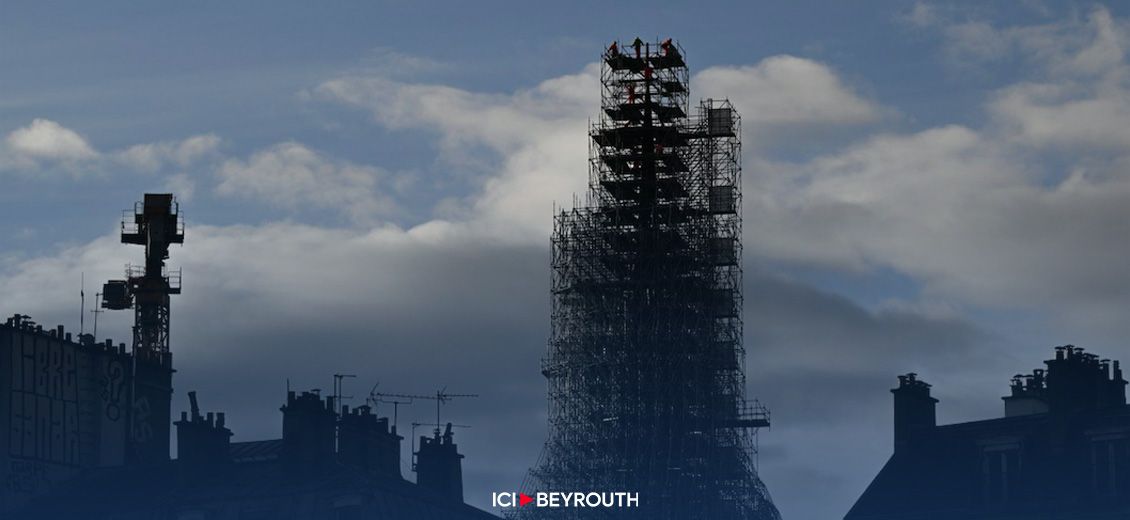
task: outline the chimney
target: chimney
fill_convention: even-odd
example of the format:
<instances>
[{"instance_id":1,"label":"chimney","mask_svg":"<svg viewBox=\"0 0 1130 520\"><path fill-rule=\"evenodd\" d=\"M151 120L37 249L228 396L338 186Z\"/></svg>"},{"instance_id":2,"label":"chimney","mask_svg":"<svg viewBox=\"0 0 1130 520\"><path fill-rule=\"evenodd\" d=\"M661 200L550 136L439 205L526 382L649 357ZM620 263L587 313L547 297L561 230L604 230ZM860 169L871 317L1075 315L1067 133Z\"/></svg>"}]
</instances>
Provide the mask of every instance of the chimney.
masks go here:
<instances>
[{"instance_id":1,"label":"chimney","mask_svg":"<svg viewBox=\"0 0 1130 520\"><path fill-rule=\"evenodd\" d=\"M332 396L323 401L317 393L305 392L296 397L295 392L288 392L286 405L280 408L283 413L283 458L290 463L302 466L314 466L333 461L335 449L335 424L336 420Z\"/></svg>"},{"instance_id":2,"label":"chimney","mask_svg":"<svg viewBox=\"0 0 1130 520\"><path fill-rule=\"evenodd\" d=\"M188 394L191 408L191 415L187 412L182 412L180 421L174 423L177 429L177 442L178 462L183 467L195 470L199 470L223 465L231 461L229 449L232 433L225 425L225 414L208 413L206 418L201 415L195 392L191 390Z\"/></svg>"},{"instance_id":3,"label":"chimney","mask_svg":"<svg viewBox=\"0 0 1130 520\"><path fill-rule=\"evenodd\" d=\"M1045 371L1037 368L1031 375L1017 374L1013 379L1009 395L1002 398L1005 405L1005 417L1013 417L1046 413L1050 410L1046 396Z\"/></svg>"},{"instance_id":4,"label":"chimney","mask_svg":"<svg viewBox=\"0 0 1130 520\"><path fill-rule=\"evenodd\" d=\"M914 446L923 434L936 426L936 405L938 400L930 396L930 385L918 379L915 373L899 376L899 387L891 390L894 397L894 437L895 451L903 451Z\"/></svg>"},{"instance_id":5,"label":"chimney","mask_svg":"<svg viewBox=\"0 0 1130 520\"><path fill-rule=\"evenodd\" d=\"M1066 345L1056 348L1056 359L1045 361L1047 368L1047 394L1050 411L1060 415L1068 415L1080 413L1092 413L1097 410L1126 405L1125 384L1119 362L1102 359L1077 347Z\"/></svg>"},{"instance_id":6,"label":"chimney","mask_svg":"<svg viewBox=\"0 0 1130 520\"><path fill-rule=\"evenodd\" d=\"M1119 406L1124 406L1127 402L1125 389L1127 385L1127 381L1123 377L1123 373L1120 367L1120 362L1116 360L1111 364L1113 372L1109 383L1112 396L1112 404Z\"/></svg>"},{"instance_id":7,"label":"chimney","mask_svg":"<svg viewBox=\"0 0 1130 520\"><path fill-rule=\"evenodd\" d=\"M388 417L379 418L372 413L370 406L361 406L350 411L348 407L344 407L339 421L338 458L340 462L358 467L379 474L401 478L400 467L400 442L403 438L397 434L394 427L390 430Z\"/></svg>"},{"instance_id":8,"label":"chimney","mask_svg":"<svg viewBox=\"0 0 1130 520\"><path fill-rule=\"evenodd\" d=\"M417 483L420 487L432 490L440 497L459 502L463 502L463 493L461 463L462 455L458 453L456 445L453 441L452 424L447 422L445 432L441 438L438 427L435 431L434 438L421 437L416 463Z\"/></svg>"}]
</instances>

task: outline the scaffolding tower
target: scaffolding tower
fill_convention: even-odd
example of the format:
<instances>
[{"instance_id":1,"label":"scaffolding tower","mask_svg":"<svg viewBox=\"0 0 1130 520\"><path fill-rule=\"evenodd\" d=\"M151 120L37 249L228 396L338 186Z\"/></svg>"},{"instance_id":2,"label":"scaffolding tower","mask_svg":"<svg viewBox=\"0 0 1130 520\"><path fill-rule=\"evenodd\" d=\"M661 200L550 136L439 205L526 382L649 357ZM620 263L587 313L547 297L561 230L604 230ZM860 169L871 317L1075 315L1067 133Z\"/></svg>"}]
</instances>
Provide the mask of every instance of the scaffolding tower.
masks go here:
<instances>
[{"instance_id":1,"label":"scaffolding tower","mask_svg":"<svg viewBox=\"0 0 1130 520\"><path fill-rule=\"evenodd\" d=\"M542 371L548 382L549 436L539 461L522 486L525 491L638 491L639 508L574 509L519 508L516 518L779 519L779 515L756 471L756 429L769 426L768 410L746 400L741 310L740 120L728 100L703 100L691 111L688 99L688 73L682 48L670 40L650 44L637 39L626 48L615 43L603 54L601 115L591 127L589 189L584 199L555 215L552 243L552 331Z\"/></svg>"}]
</instances>

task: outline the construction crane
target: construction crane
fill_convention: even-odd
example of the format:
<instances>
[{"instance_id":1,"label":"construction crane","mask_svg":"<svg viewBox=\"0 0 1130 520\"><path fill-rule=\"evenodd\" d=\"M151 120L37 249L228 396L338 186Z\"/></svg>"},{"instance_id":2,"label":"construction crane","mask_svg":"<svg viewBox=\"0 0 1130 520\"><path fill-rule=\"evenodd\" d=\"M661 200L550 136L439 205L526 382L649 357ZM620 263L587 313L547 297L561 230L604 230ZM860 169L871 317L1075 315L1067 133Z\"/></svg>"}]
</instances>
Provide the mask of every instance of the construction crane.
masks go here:
<instances>
[{"instance_id":1,"label":"construction crane","mask_svg":"<svg viewBox=\"0 0 1130 520\"><path fill-rule=\"evenodd\" d=\"M166 265L171 245L185 243L184 218L172 193L145 193L142 201L135 203L133 209L124 211L120 227L121 243L144 246L144 265L126 264L124 279L106 281L102 286L100 307L106 310L134 310L132 347L128 370L127 439L131 445L127 450L127 462L145 464L167 461L169 454L169 396L172 392L172 355L170 351L170 296L181 294L181 270L170 270Z\"/></svg>"},{"instance_id":2,"label":"construction crane","mask_svg":"<svg viewBox=\"0 0 1130 520\"><path fill-rule=\"evenodd\" d=\"M184 222L173 195L146 193L143 202L136 203L133 212L125 211L121 225L121 241L125 244L141 245L145 247L145 266L127 265L125 280L111 280L103 285L101 308L111 310L134 309L133 350L135 354L141 351L148 354L155 353L167 357L169 350L169 296L181 294L181 272L167 269L165 262L169 255L169 245L184 243Z\"/></svg>"}]
</instances>

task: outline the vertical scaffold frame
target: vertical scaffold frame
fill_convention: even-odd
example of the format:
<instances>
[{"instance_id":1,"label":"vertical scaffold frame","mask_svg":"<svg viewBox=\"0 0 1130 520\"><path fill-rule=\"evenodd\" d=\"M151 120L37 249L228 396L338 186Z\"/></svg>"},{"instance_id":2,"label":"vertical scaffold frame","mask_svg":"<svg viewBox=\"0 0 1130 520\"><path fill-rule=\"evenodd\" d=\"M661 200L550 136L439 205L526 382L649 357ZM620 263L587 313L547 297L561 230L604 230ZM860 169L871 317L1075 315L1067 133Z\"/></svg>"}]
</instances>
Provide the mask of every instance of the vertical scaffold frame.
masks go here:
<instances>
[{"instance_id":1,"label":"vertical scaffold frame","mask_svg":"<svg viewBox=\"0 0 1130 520\"><path fill-rule=\"evenodd\" d=\"M601 115L591 126L589 188L583 200L555 215L552 239L552 312L548 353L541 366L548 383L549 436L540 459L522 487L530 491L638 491L641 496L639 509L523 509L512 516L525 518L779 519L756 468L756 430L769 425L768 410L745 399L742 308L740 119L729 101L706 99L690 110L688 72L682 48L673 42L645 43L638 39L629 46L614 44L603 54Z\"/></svg>"}]
</instances>

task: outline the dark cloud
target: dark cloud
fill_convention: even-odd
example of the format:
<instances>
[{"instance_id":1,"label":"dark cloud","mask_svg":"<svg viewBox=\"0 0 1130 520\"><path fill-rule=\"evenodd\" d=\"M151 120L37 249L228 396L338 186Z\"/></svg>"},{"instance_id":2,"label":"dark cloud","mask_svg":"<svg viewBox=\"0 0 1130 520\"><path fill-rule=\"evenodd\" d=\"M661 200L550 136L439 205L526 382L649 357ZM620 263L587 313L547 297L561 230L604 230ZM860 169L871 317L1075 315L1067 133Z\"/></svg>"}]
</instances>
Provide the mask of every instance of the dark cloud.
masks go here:
<instances>
[{"instance_id":1,"label":"dark cloud","mask_svg":"<svg viewBox=\"0 0 1130 520\"><path fill-rule=\"evenodd\" d=\"M891 453L891 398L889 392L898 375L915 370L937 386L935 394L942 398L941 409L958 408L963 416L984 417L999 414L1000 399L1008 376L1015 372L1008 342L960 317L936 316L908 309L871 311L846 298L767 272L747 272L745 288L745 322L749 392L772 409L773 428L761 434L761 467L764 478L785 517L838 518L844 514Z\"/></svg>"},{"instance_id":2,"label":"dark cloud","mask_svg":"<svg viewBox=\"0 0 1130 520\"><path fill-rule=\"evenodd\" d=\"M295 389L332 388L332 373L357 374L345 387L357 405L377 381L382 391L427 394L440 388L481 395L444 406L444 419L473 426L457 433L465 459L467 499L482 506L492 490L515 488L536 460L545 437L545 384L539 370L549 326L549 256L547 247L493 241L469 232L434 237L396 230L350 231L275 224L260 227L194 228L189 245L173 250L172 264L185 266L185 291L173 303L173 334L176 365L174 411L186 408L185 391L197 390L205 410L226 411L237 441L279 436L286 381ZM889 452L889 393L895 375L914 369L928 377L962 371L995 385L1010 373L996 367L993 336L957 317L933 317L909 310L870 311L844 298L768 272L752 271L746 277L745 323L749 389L773 408L774 428L763 435L765 480L785 513L808 509L812 481L828 487L826 511L842 513ZM11 313L22 307L43 310L42 322L56 318L70 323L69 291L36 291L51 284L44 273L76 273L85 257L128 258L131 249L102 238L58 258L25 262L5 279ZM401 431L408 437L411 422L435 421L432 402L420 402L401 408ZM99 334L127 338L128 312L103 316ZM87 274L92 280L116 275L113 260ZM410 442L406 438L403 457L407 464Z\"/></svg>"}]
</instances>

